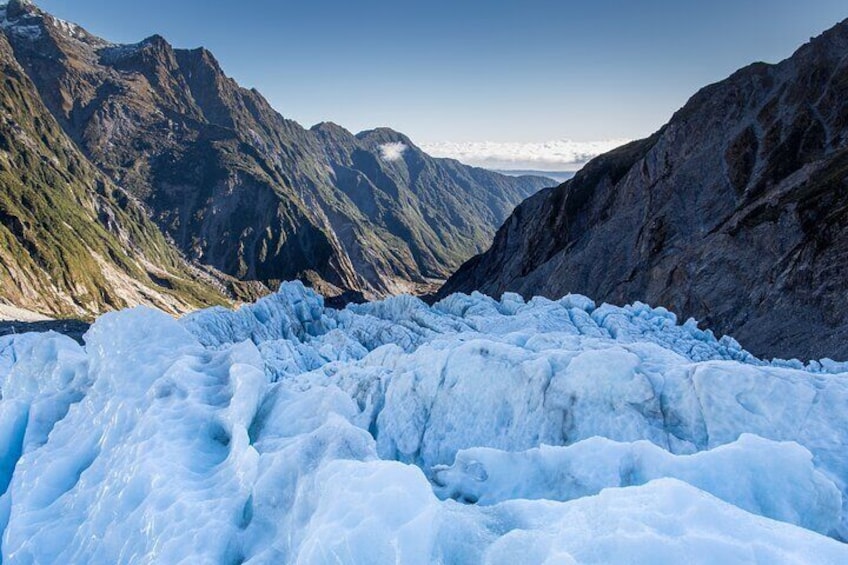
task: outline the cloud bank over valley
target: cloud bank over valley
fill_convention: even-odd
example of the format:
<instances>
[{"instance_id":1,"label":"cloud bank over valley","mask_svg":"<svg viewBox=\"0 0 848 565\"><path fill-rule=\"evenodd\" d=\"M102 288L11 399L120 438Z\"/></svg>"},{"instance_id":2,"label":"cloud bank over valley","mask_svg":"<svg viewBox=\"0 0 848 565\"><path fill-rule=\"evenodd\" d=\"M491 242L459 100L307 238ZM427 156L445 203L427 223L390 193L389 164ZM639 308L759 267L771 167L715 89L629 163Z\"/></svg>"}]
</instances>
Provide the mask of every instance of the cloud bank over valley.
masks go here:
<instances>
[{"instance_id":1,"label":"cloud bank over valley","mask_svg":"<svg viewBox=\"0 0 848 565\"><path fill-rule=\"evenodd\" d=\"M496 170L574 171L579 169L594 157L627 143L628 139L616 139L584 142L564 139L544 142L493 142L489 141L467 142L442 142L424 143L420 145L423 150L432 156L456 159L466 164Z\"/></svg>"}]
</instances>

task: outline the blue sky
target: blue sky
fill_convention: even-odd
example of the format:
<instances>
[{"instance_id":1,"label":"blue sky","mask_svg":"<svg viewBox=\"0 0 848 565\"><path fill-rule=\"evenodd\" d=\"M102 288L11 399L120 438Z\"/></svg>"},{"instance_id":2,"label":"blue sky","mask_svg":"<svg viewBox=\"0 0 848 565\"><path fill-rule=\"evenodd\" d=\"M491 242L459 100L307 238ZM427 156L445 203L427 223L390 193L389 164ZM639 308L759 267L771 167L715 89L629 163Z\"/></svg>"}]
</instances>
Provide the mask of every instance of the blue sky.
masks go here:
<instances>
[{"instance_id":1,"label":"blue sky","mask_svg":"<svg viewBox=\"0 0 848 565\"><path fill-rule=\"evenodd\" d=\"M112 41L135 42L157 32L179 47L207 46L218 58L226 72L245 86L258 88L281 113L308 126L322 120L332 120L354 131L384 125L403 131L417 141L500 141L525 142L567 138L581 141L642 137L654 131L701 86L723 78L739 67L757 60L776 62L790 55L799 45L848 16L846 0L769 0L655 1L599 0L578 2L541 0L396 2L368 0L243 0L236 2L199 1L36 0L41 7Z\"/></svg>"}]
</instances>

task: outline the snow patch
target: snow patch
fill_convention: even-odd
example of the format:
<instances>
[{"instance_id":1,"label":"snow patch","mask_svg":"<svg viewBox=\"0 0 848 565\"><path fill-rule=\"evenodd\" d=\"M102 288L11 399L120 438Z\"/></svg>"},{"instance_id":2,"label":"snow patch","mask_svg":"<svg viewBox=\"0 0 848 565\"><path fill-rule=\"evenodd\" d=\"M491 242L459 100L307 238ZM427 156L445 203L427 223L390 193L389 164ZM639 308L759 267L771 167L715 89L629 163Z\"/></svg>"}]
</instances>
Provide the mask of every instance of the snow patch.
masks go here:
<instances>
[{"instance_id":1,"label":"snow patch","mask_svg":"<svg viewBox=\"0 0 848 565\"><path fill-rule=\"evenodd\" d=\"M73 23L54 17L52 19L53 25L57 27L67 35L72 37L76 37L80 32L81 28L77 25Z\"/></svg>"}]
</instances>

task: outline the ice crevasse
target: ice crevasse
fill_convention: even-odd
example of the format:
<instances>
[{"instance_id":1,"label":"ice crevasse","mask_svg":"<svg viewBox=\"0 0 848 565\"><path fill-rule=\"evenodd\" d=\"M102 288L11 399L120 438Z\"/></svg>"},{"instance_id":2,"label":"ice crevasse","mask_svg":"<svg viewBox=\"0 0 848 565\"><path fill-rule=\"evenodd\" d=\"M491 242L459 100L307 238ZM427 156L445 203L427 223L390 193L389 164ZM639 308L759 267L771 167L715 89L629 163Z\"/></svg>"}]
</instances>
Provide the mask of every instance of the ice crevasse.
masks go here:
<instances>
[{"instance_id":1,"label":"ice crevasse","mask_svg":"<svg viewBox=\"0 0 848 565\"><path fill-rule=\"evenodd\" d=\"M506 294L499 302L480 294L452 296L432 306L408 296L334 310L299 283L285 283L277 293L236 311L212 308L176 320L144 307L105 315L88 330L84 347L56 333L0 337L0 551L3 563L434 563L785 562L848 563L848 379L848 366L833 362L762 361L745 352L739 344L642 304L614 308L573 294L557 301Z\"/></svg>"}]
</instances>

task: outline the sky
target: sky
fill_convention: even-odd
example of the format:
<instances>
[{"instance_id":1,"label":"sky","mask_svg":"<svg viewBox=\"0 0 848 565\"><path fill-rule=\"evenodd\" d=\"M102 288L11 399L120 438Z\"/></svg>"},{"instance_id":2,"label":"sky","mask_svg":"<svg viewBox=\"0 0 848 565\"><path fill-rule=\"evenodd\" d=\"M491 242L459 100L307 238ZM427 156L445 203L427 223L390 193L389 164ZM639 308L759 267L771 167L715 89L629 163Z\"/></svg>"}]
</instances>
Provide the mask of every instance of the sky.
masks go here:
<instances>
[{"instance_id":1,"label":"sky","mask_svg":"<svg viewBox=\"0 0 848 565\"><path fill-rule=\"evenodd\" d=\"M657 129L702 86L723 79L738 68L755 61L778 62L808 40L848 16L846 0L717 0L705 1L609 0L499 0L406 2L382 0L242 0L235 2L208 0L36 0L40 7L112 41L132 43L158 32L177 47L205 46L216 55L225 71L244 86L258 88L280 113L306 126L331 120L355 132L383 125L397 129L426 147L462 146L464 151L501 144L506 152L517 145L542 146L551 141L591 142L643 138Z\"/></svg>"}]
</instances>

